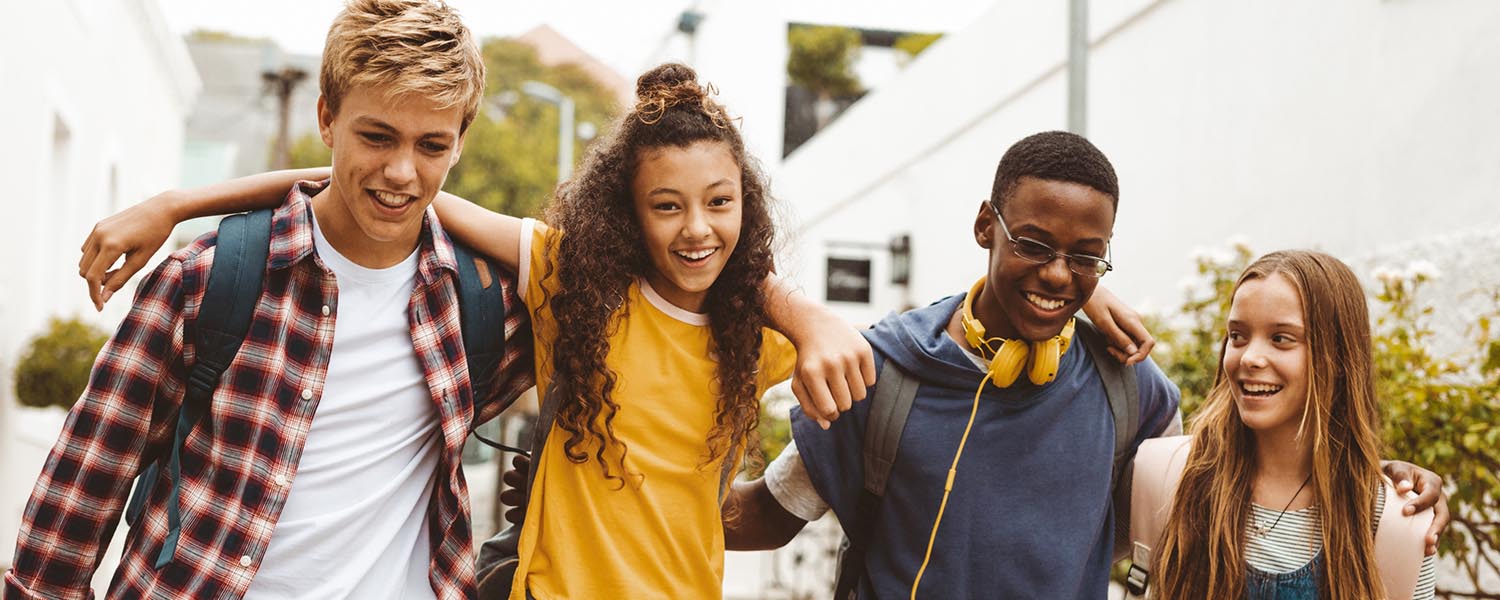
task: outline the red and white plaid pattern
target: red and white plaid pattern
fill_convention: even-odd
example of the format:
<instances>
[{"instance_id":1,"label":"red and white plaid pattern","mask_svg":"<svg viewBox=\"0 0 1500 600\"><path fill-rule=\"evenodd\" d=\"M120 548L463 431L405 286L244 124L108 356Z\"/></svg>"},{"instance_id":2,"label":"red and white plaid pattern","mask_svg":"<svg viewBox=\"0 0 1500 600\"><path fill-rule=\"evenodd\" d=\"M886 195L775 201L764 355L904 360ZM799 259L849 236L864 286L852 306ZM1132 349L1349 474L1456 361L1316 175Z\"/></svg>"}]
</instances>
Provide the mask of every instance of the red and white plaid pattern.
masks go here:
<instances>
[{"instance_id":1,"label":"red and white plaid pattern","mask_svg":"<svg viewBox=\"0 0 1500 600\"><path fill-rule=\"evenodd\" d=\"M124 558L109 587L108 598L241 598L255 575L285 501L323 388L331 350L338 299L334 275L314 256L308 199L326 184L302 182L275 213L265 286L247 339L216 390L209 413L189 435L182 450L182 531L174 562L157 571L151 565L168 531L165 503L168 478L160 477L140 520L128 533ZM184 334L199 313L214 252L214 233L171 255L141 282L131 311L97 358L87 390L72 410L27 504L11 571L4 575L4 598L83 599L93 597L88 584L120 518L133 478L165 450L195 354L190 336ZM476 406L461 341L454 251L429 208L421 236L417 281L408 309L412 341L439 414L443 446L430 504L431 582L439 600L477 596L467 487L461 468L461 453ZM477 406L483 415L494 416L533 383L529 321L514 292L514 279L507 274L499 279L505 287L507 348L495 386Z\"/></svg>"}]
</instances>

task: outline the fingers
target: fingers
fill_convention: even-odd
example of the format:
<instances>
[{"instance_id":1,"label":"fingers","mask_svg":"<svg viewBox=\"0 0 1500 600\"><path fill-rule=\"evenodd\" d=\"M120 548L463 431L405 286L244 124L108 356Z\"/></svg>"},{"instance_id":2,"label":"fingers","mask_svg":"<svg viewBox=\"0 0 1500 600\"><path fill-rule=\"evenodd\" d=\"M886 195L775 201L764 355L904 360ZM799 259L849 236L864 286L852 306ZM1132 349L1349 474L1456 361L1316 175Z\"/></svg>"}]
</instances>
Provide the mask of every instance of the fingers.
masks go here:
<instances>
[{"instance_id":1,"label":"fingers","mask_svg":"<svg viewBox=\"0 0 1500 600\"><path fill-rule=\"evenodd\" d=\"M852 381L852 377L846 378L843 373L828 373L821 379L821 386L818 380L814 381L814 387L826 386L837 412L827 415L831 420L836 419L840 413L849 410L852 406L852 399L851 388L856 387L856 382ZM843 369L833 369L833 371L848 371ZM859 394L863 396L863 388Z\"/></svg>"},{"instance_id":2,"label":"fingers","mask_svg":"<svg viewBox=\"0 0 1500 600\"><path fill-rule=\"evenodd\" d=\"M1434 505L1434 519L1426 535L1426 545L1425 554L1430 556L1437 554L1440 535L1445 531L1451 519L1448 507L1446 494L1443 495L1439 502Z\"/></svg>"},{"instance_id":3,"label":"fingers","mask_svg":"<svg viewBox=\"0 0 1500 600\"><path fill-rule=\"evenodd\" d=\"M524 519L525 511L523 508L512 508L504 512L504 517L506 521L513 525L521 525Z\"/></svg>"},{"instance_id":4,"label":"fingers","mask_svg":"<svg viewBox=\"0 0 1500 600\"><path fill-rule=\"evenodd\" d=\"M809 391L801 376L793 378L791 388L803 410L805 416L813 420L822 429L827 430L831 424L829 420L824 417L826 411L818 405L817 400ZM828 408L832 408L831 399L828 404Z\"/></svg>"},{"instance_id":5,"label":"fingers","mask_svg":"<svg viewBox=\"0 0 1500 600\"><path fill-rule=\"evenodd\" d=\"M867 393L867 386L865 380L864 374L858 365L850 364L844 370L844 382L847 386L847 393L854 402L865 400ZM848 410L848 408L843 408L840 410Z\"/></svg>"},{"instance_id":6,"label":"fingers","mask_svg":"<svg viewBox=\"0 0 1500 600\"><path fill-rule=\"evenodd\" d=\"M859 363L859 368L863 378L863 384L866 389L875 385L877 378L877 369L876 371L873 355L873 351L866 340L865 345L861 353Z\"/></svg>"},{"instance_id":7,"label":"fingers","mask_svg":"<svg viewBox=\"0 0 1500 600\"><path fill-rule=\"evenodd\" d=\"M1126 364L1131 365L1138 363L1146 359L1154 348L1156 341L1148 335L1148 339L1139 344L1138 351L1130 357Z\"/></svg>"},{"instance_id":8,"label":"fingers","mask_svg":"<svg viewBox=\"0 0 1500 600\"><path fill-rule=\"evenodd\" d=\"M102 288L97 307L102 310L102 304L107 303L115 292L119 291L129 281L131 277L145 267L150 257L142 251L138 251L132 254L127 254L125 263L118 269L106 273L102 283Z\"/></svg>"}]
</instances>

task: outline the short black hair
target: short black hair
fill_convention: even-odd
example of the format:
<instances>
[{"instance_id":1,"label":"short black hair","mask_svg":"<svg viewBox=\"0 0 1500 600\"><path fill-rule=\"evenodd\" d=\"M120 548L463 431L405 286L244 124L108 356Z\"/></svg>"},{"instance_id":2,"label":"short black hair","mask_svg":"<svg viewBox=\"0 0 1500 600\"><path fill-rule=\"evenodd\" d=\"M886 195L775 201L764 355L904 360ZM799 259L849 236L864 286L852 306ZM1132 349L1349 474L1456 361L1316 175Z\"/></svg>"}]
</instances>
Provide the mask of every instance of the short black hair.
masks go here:
<instances>
[{"instance_id":1,"label":"short black hair","mask_svg":"<svg viewBox=\"0 0 1500 600\"><path fill-rule=\"evenodd\" d=\"M1117 211L1119 194L1117 177L1110 161L1097 147L1080 135L1062 131L1049 131L1031 135L1017 142L1007 150L998 165L990 199L997 211L1003 210L1006 201L1022 178L1028 176L1043 179L1076 183L1089 186L1109 196L1113 207Z\"/></svg>"}]
</instances>

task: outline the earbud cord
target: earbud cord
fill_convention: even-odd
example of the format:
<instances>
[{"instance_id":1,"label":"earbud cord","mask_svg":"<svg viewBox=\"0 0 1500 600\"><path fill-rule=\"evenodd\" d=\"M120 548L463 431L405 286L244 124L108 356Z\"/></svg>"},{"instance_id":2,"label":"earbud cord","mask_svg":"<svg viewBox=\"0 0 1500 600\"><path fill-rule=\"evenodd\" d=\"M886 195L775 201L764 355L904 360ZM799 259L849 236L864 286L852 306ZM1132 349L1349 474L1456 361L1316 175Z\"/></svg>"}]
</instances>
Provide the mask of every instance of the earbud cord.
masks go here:
<instances>
[{"instance_id":1,"label":"earbud cord","mask_svg":"<svg viewBox=\"0 0 1500 600\"><path fill-rule=\"evenodd\" d=\"M941 522L949 496L953 487L958 464L976 416L981 394L991 378L991 374L987 373L976 391L969 419L964 430L952 463L948 471L943 494L935 522L932 528L924 557L913 583L910 598L915 600L920 582L931 557L937 532Z\"/></svg>"}]
</instances>

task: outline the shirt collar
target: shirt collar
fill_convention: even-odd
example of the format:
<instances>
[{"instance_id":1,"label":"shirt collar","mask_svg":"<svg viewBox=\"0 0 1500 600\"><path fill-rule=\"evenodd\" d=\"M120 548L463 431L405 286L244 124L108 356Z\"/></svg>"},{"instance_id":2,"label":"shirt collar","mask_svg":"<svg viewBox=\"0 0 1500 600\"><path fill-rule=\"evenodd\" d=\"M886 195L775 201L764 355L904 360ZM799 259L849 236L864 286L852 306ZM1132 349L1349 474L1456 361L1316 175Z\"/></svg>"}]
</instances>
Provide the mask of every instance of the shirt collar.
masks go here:
<instances>
[{"instance_id":1,"label":"shirt collar","mask_svg":"<svg viewBox=\"0 0 1500 600\"><path fill-rule=\"evenodd\" d=\"M314 255L314 248L311 218L311 198L327 186L330 180L316 181L299 181L289 190L285 202L274 211L272 219L272 236L268 258L268 267L273 270L285 268ZM419 241L418 282L428 283L438 280L441 270L446 269L456 276L457 266L453 246L440 224L433 207L429 206L424 211L423 224Z\"/></svg>"}]
</instances>

